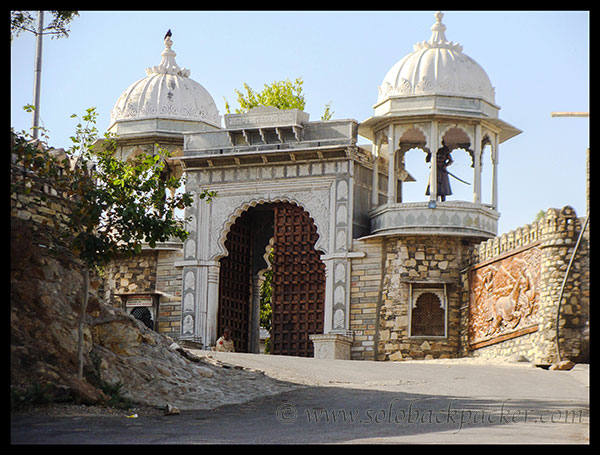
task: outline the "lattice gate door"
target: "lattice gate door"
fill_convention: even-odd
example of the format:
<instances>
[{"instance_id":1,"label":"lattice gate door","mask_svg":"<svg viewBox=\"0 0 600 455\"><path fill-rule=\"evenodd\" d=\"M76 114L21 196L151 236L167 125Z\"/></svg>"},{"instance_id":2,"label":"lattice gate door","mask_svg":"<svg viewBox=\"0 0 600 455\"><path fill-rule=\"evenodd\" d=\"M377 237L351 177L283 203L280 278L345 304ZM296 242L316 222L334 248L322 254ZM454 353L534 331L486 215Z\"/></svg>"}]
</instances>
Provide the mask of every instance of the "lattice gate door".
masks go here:
<instances>
[{"instance_id":1,"label":"lattice gate door","mask_svg":"<svg viewBox=\"0 0 600 455\"><path fill-rule=\"evenodd\" d=\"M415 308L412 311L411 336L444 336L445 332L445 313L439 298L435 293L425 292L418 297Z\"/></svg>"},{"instance_id":2,"label":"lattice gate door","mask_svg":"<svg viewBox=\"0 0 600 455\"><path fill-rule=\"evenodd\" d=\"M230 330L236 352L247 352L249 336L251 263L250 244L251 229L249 213L245 211L231 227L231 228L224 244L229 254L221 259L219 289L218 324L217 323L218 336L221 337L226 327Z\"/></svg>"},{"instance_id":3,"label":"lattice gate door","mask_svg":"<svg viewBox=\"0 0 600 455\"><path fill-rule=\"evenodd\" d=\"M325 280L325 267L314 247L318 237L316 227L307 213L302 208L290 203L274 203L274 236L272 318L271 342L273 354L278 354L313 357L313 345L309 338L310 334L323 333Z\"/></svg>"}]
</instances>

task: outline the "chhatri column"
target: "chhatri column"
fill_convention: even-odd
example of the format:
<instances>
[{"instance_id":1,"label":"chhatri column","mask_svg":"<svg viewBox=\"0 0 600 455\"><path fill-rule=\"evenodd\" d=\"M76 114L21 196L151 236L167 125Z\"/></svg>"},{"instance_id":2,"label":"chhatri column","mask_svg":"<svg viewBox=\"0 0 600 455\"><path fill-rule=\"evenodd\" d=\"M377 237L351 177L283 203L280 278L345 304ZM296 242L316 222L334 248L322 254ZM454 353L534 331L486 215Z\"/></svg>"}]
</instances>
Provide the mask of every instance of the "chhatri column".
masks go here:
<instances>
[{"instance_id":1,"label":"chhatri column","mask_svg":"<svg viewBox=\"0 0 600 455\"><path fill-rule=\"evenodd\" d=\"M498 210L498 178L497 171L499 155L499 139L497 133L494 138L494 144L491 156L492 156L492 206L494 210Z\"/></svg>"},{"instance_id":2,"label":"chhatri column","mask_svg":"<svg viewBox=\"0 0 600 455\"><path fill-rule=\"evenodd\" d=\"M481 203L481 158L482 148L481 129L481 125L479 124L475 126L474 145L474 172L473 199L473 203Z\"/></svg>"},{"instance_id":3,"label":"chhatri column","mask_svg":"<svg viewBox=\"0 0 600 455\"><path fill-rule=\"evenodd\" d=\"M381 139L382 135L375 138L375 141L373 145L374 159L373 167L372 184L372 189L371 200L373 209L379 205L379 190L378 192L379 184L379 160L381 145Z\"/></svg>"},{"instance_id":4,"label":"chhatri column","mask_svg":"<svg viewBox=\"0 0 600 455\"><path fill-rule=\"evenodd\" d=\"M396 145L395 126L390 124L388 132L388 153L389 157L388 176L388 193L387 204L393 204L397 202L397 177L395 160L396 150Z\"/></svg>"},{"instance_id":5,"label":"chhatri column","mask_svg":"<svg viewBox=\"0 0 600 455\"><path fill-rule=\"evenodd\" d=\"M438 124L436 120L433 120L431 124L431 130L430 147L431 157L430 161L431 165L430 178L430 202L437 202L437 151L439 147L438 134Z\"/></svg>"}]
</instances>

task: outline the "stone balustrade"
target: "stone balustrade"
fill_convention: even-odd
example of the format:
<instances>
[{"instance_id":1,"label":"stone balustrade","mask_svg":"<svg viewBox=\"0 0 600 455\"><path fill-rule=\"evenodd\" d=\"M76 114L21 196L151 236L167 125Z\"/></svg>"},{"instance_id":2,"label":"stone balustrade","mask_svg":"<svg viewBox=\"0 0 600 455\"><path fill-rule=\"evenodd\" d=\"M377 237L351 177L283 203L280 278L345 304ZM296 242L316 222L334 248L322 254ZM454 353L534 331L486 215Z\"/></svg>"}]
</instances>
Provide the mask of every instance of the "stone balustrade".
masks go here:
<instances>
[{"instance_id":1,"label":"stone balustrade","mask_svg":"<svg viewBox=\"0 0 600 455\"><path fill-rule=\"evenodd\" d=\"M404 203L388 204L378 207L370 213L371 219L371 232L375 235L407 234L414 235L428 234L447 235L459 235L471 237L492 238L497 234L497 223L499 216L498 212L483 204L473 203L462 201L437 202L436 208L429 208L429 202Z\"/></svg>"}]
</instances>

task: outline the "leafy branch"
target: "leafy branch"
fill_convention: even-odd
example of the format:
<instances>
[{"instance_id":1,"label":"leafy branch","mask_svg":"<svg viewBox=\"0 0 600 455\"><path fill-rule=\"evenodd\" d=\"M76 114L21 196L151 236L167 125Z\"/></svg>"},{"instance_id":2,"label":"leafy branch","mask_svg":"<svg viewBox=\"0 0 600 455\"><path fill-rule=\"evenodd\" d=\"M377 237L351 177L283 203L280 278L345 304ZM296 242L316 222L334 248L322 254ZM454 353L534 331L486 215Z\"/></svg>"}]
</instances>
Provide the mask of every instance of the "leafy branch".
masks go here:
<instances>
[{"instance_id":1,"label":"leafy branch","mask_svg":"<svg viewBox=\"0 0 600 455\"><path fill-rule=\"evenodd\" d=\"M52 187L69 201L70 212L66 221L67 230L62 235L83 262L84 293L79 322L79 366L78 377L82 378L83 364L83 328L87 307L90 268L104 265L116 258L140 253L145 242L153 249L157 243L176 238L182 241L189 235L182 220L177 217L175 212L191 206L193 202L192 193L176 191L182 186L183 178L170 175L167 165L168 151L160 148L157 154L142 153L127 161L118 159L116 153L117 148L115 138L107 134L104 142L99 142L96 125L97 115L95 108L89 108L81 118L75 114L71 117L79 119L75 134L71 137L72 145L62 159L48 152L45 148L32 143L25 134L11 134L13 161L22 168L22 178L13 186L13 190L28 192L31 187L31 180L34 176L49 180ZM198 196L209 201L217 194L204 190Z\"/></svg>"}]
</instances>

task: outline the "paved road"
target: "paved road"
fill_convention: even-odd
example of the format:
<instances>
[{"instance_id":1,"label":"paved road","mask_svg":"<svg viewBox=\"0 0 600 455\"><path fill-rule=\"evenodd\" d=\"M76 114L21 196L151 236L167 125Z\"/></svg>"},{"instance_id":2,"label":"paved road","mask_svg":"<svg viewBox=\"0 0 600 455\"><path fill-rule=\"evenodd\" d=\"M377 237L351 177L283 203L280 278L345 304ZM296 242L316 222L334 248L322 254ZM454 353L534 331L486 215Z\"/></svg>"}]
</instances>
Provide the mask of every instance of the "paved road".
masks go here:
<instances>
[{"instance_id":1,"label":"paved road","mask_svg":"<svg viewBox=\"0 0 600 455\"><path fill-rule=\"evenodd\" d=\"M572 371L549 371L521 364L487 365L475 363L442 361L398 362L331 361L261 355L217 353L216 358L221 361L261 370L277 379L298 383L298 389L276 395L262 398L240 405L230 405L207 411L184 410L179 416L140 416L134 420L122 416L12 417L12 443L77 444L96 443L119 444L210 444L411 443L589 443L589 378L587 365L577 365Z\"/></svg>"}]
</instances>

